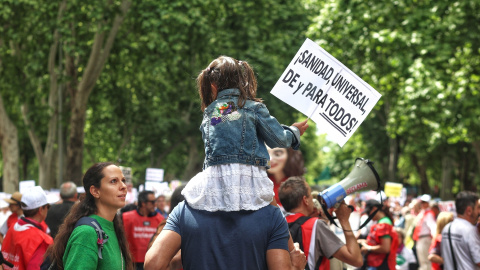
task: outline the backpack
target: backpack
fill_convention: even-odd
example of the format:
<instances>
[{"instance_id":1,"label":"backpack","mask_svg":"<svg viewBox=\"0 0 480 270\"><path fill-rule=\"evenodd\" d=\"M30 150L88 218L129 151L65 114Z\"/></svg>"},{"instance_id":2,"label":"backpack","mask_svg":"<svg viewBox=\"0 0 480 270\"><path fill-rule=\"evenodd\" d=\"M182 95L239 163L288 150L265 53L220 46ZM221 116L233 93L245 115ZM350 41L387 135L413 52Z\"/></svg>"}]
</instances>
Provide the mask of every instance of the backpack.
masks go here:
<instances>
[{"instance_id":1,"label":"backpack","mask_svg":"<svg viewBox=\"0 0 480 270\"><path fill-rule=\"evenodd\" d=\"M293 222L289 223L288 222L289 229L293 242L297 242L299 245L301 250L304 251L303 240L303 236L301 226L312 217L305 216L301 216ZM324 260L327 260L327 258L320 256L316 262L314 270L320 269L320 266L323 265ZM305 266L305 270L311 270L308 264ZM330 267L328 266L324 266L328 269Z\"/></svg>"},{"instance_id":2,"label":"backpack","mask_svg":"<svg viewBox=\"0 0 480 270\"><path fill-rule=\"evenodd\" d=\"M97 241L98 249L98 255L99 259L103 259L102 255L102 251L104 244L108 241L108 237L105 233L96 219L90 217L84 216L77 221L74 227L75 228L79 226L86 225L91 227L95 229L96 232L98 237ZM44 260L40 267L40 270L55 270L57 269L56 262L51 260L50 256L47 256Z\"/></svg>"}]
</instances>

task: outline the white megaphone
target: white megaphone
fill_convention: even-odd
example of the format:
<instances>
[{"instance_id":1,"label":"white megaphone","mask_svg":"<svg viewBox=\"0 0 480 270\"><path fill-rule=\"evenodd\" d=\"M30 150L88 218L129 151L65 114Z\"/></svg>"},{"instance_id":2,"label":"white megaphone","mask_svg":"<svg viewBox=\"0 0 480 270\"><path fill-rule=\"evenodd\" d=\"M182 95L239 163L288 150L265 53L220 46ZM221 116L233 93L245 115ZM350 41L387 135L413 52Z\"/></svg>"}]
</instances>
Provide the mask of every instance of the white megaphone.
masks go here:
<instances>
[{"instance_id":1,"label":"white megaphone","mask_svg":"<svg viewBox=\"0 0 480 270\"><path fill-rule=\"evenodd\" d=\"M336 204L341 202L348 195L355 192L369 190L380 191L382 188L378 174L372 165L374 163L367 159L357 158L353 169L346 178L325 190L325 191L318 195L318 199L324 209L328 209L332 207L336 207Z\"/></svg>"}]
</instances>

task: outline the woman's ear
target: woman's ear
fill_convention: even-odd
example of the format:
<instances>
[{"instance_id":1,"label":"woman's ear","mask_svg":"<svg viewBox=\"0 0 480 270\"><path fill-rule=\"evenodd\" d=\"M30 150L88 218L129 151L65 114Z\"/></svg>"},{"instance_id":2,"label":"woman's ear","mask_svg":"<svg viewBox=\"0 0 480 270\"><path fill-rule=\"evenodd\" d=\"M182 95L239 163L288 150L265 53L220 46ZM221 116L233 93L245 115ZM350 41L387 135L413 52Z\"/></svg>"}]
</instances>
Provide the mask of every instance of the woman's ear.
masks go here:
<instances>
[{"instance_id":1,"label":"woman's ear","mask_svg":"<svg viewBox=\"0 0 480 270\"><path fill-rule=\"evenodd\" d=\"M90 188L90 193L91 193L93 197L98 199L100 196L100 194L99 189L98 189L93 185L91 185Z\"/></svg>"}]
</instances>

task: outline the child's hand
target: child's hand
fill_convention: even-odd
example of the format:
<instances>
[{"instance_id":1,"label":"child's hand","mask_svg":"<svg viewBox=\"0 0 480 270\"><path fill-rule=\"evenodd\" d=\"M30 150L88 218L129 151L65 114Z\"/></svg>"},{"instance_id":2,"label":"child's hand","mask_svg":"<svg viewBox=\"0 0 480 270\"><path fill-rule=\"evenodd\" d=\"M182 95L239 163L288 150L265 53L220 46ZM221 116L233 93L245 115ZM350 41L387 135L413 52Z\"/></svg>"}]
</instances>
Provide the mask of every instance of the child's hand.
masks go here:
<instances>
[{"instance_id":1,"label":"child's hand","mask_svg":"<svg viewBox=\"0 0 480 270\"><path fill-rule=\"evenodd\" d=\"M297 127L299 130L300 131L300 135L303 135L306 130L309 126L307 123L308 121L308 119L304 120L306 121L294 123L292 126Z\"/></svg>"}]
</instances>

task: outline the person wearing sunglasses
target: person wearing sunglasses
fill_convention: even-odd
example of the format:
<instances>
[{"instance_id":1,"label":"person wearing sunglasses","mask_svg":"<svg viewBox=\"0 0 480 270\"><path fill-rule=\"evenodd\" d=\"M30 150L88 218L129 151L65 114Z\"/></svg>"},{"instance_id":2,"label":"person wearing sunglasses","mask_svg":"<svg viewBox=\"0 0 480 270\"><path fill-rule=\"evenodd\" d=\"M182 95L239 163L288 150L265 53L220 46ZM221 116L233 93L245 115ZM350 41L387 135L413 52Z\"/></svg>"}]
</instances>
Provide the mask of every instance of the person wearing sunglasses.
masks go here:
<instances>
[{"instance_id":1,"label":"person wearing sunglasses","mask_svg":"<svg viewBox=\"0 0 480 270\"><path fill-rule=\"evenodd\" d=\"M123 222L130 250L132 254L136 269L143 269L143 267L147 250L148 244L151 238L155 233L158 226L164 218L164 217L155 211L155 204L156 200L154 192L150 191L141 191L138 196L138 205L136 210L123 213Z\"/></svg>"},{"instance_id":2,"label":"person wearing sunglasses","mask_svg":"<svg viewBox=\"0 0 480 270\"><path fill-rule=\"evenodd\" d=\"M23 217L23 212L21 206L21 202L22 194L18 191L13 193L11 197L9 199L5 198L4 201L8 203L9 210L12 211L10 215L4 223L0 227L0 243L3 242L3 238L6 234L9 228L15 224L17 222L19 218Z\"/></svg>"}]
</instances>

